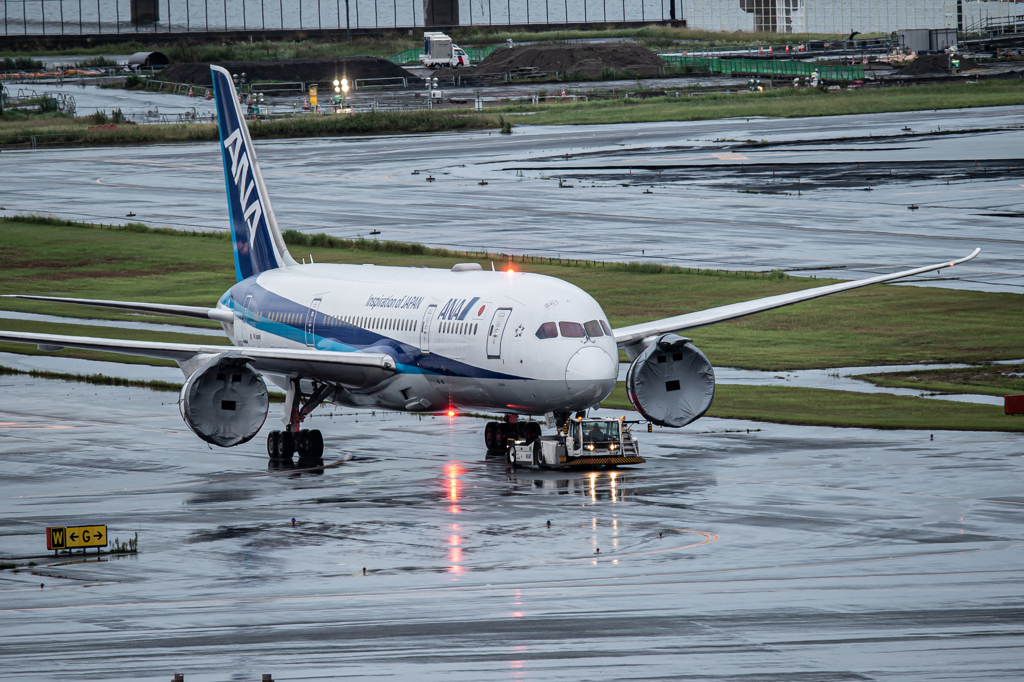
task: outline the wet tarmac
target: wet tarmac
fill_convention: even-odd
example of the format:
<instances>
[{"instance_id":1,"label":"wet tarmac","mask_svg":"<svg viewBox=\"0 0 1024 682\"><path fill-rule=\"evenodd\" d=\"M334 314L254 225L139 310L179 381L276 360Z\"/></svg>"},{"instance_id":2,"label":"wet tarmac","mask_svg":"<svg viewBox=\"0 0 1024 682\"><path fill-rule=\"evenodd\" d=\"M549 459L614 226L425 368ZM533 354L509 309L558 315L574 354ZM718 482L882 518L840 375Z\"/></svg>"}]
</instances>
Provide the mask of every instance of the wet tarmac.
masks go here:
<instances>
[{"instance_id":1,"label":"wet tarmac","mask_svg":"<svg viewBox=\"0 0 1024 682\"><path fill-rule=\"evenodd\" d=\"M1019 292L1024 284L1024 242L1018 230L1024 210L1024 168L1016 161L1024 142L1024 115L1018 107L793 119L743 119L602 126L517 126L510 137L489 132L388 137L312 139L258 142L260 160L281 226L354 238L379 229L381 238L505 254L532 254L563 259L646 260L693 267L750 270L789 269L801 274L850 278L962 256L980 245L982 256L926 282L932 285ZM135 220L187 229L227 229L221 162L215 143L4 152L0 167L0 202L7 215L18 212L46 213L99 222L124 222L131 211Z\"/></svg>"},{"instance_id":2,"label":"wet tarmac","mask_svg":"<svg viewBox=\"0 0 1024 682\"><path fill-rule=\"evenodd\" d=\"M189 680L327 679L562 680L675 679L749 680L1020 679L1022 620L1024 436L1007 434L885 431L784 426L706 419L682 430L638 434L647 465L614 471L514 472L482 450L482 420L316 411L308 425L325 431L325 469L269 471L261 437L235 449L211 450L185 429L171 394L7 377L0 400L0 553L21 558L22 569L0 571L0 652L6 680L162 680L179 671ZM138 531L139 555L47 557L45 526L104 523L121 541Z\"/></svg>"}]
</instances>

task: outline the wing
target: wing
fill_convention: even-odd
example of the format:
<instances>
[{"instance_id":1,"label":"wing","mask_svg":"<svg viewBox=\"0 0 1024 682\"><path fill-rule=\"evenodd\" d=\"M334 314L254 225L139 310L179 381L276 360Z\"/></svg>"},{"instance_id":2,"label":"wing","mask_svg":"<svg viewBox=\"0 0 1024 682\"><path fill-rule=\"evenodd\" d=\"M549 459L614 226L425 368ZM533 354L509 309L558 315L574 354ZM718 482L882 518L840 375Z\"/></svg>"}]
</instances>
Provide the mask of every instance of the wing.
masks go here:
<instances>
[{"instance_id":1,"label":"wing","mask_svg":"<svg viewBox=\"0 0 1024 682\"><path fill-rule=\"evenodd\" d=\"M9 294L1 297L11 298L104 307L156 314L164 314L214 320L219 322L232 323L234 318L231 311L220 309L191 306L105 300L99 300L43 296Z\"/></svg>"},{"instance_id":2,"label":"wing","mask_svg":"<svg viewBox=\"0 0 1024 682\"><path fill-rule=\"evenodd\" d=\"M722 306L613 330L617 346L626 346L652 336L689 330L841 292L939 270L971 260L981 252L976 248L969 256L956 260L861 280L846 282Z\"/></svg>"},{"instance_id":3,"label":"wing","mask_svg":"<svg viewBox=\"0 0 1024 682\"><path fill-rule=\"evenodd\" d=\"M213 356L230 352L250 358L250 364L255 370L288 376L311 377L352 387L366 387L376 385L396 372L395 360L387 354L325 351L305 349L278 349L136 341L47 334L0 331L0 341L35 344L42 350L51 351L74 348L172 360L180 364L187 373Z\"/></svg>"}]
</instances>

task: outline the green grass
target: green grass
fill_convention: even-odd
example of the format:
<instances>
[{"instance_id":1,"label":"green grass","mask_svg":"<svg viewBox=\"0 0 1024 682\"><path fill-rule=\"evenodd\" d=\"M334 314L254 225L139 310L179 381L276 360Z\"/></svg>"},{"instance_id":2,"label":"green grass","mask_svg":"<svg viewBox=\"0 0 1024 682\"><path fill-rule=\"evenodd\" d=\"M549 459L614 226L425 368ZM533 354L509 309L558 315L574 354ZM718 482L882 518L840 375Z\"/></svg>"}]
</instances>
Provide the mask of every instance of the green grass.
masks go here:
<instances>
[{"instance_id":1,"label":"green grass","mask_svg":"<svg viewBox=\"0 0 1024 682\"><path fill-rule=\"evenodd\" d=\"M153 44L134 41L55 50L51 48L13 50L2 53L10 58L20 56L56 56L120 54L157 50L166 53L174 63L187 62L270 60L350 56L389 56L423 45L422 32L416 31L412 36L356 37L351 41L325 40L239 42L222 46L220 41L204 43L200 34L186 42ZM653 47L668 47L679 41L692 41L708 46L760 45L789 43L794 44L814 39L844 39L846 34L787 34L744 32L719 32L651 25L639 28L616 28L597 30L566 30L527 32L508 32L499 27L469 27L457 29L451 33L456 42L464 46L504 43L510 38L517 42L536 41L561 41L580 38L629 37Z\"/></svg>"},{"instance_id":2,"label":"green grass","mask_svg":"<svg viewBox=\"0 0 1024 682\"><path fill-rule=\"evenodd\" d=\"M24 375L42 379L73 381L83 383L106 386L139 387L161 392L171 392L178 393L181 389L181 383L177 383L155 380L134 380L97 374L86 375L74 373L64 373L48 371L34 370L25 371L0 365L0 375Z\"/></svg>"},{"instance_id":3,"label":"green grass","mask_svg":"<svg viewBox=\"0 0 1024 682\"><path fill-rule=\"evenodd\" d=\"M912 397L806 388L773 386L718 385L712 405L706 416L802 425L898 429L1024 432L1024 418L1004 415L1002 407ZM633 409L625 394L624 384L620 383L602 406L613 409Z\"/></svg>"},{"instance_id":4,"label":"green grass","mask_svg":"<svg viewBox=\"0 0 1024 682\"><path fill-rule=\"evenodd\" d=\"M417 134L498 127L497 116L453 110L410 112L364 112L347 115L310 115L248 123L251 136L256 139L411 133ZM122 125L113 130L88 130L94 123L88 116L74 119L64 116L52 116L40 119L32 117L0 119L0 141L6 144L27 143L32 135L48 135L45 144L133 144L214 141L218 139L218 129L215 123Z\"/></svg>"},{"instance_id":5,"label":"green grass","mask_svg":"<svg viewBox=\"0 0 1024 682\"><path fill-rule=\"evenodd\" d=\"M1024 299L1021 295L905 286L879 285L688 332L715 365L769 370L941 362L981 362L1024 357ZM98 229L94 226L68 225L61 220L26 222L24 218L0 219L4 240L0 248L0 292L206 305L213 305L234 282L232 250L226 235L145 228ZM828 284L834 280L790 278L781 273L696 271L647 263L552 262L515 257L514 268L554 276L576 284L594 296L617 327L756 298ZM313 254L314 261L450 268L456 262L478 262L486 269L507 266L505 254L468 254L407 244L303 235L288 231L286 237L298 259ZM28 312L108 319L139 319L113 311L0 298L0 307ZM184 318L156 317L156 321L216 328L217 324ZM0 350L16 350L14 345L4 344Z\"/></svg>"},{"instance_id":6,"label":"green grass","mask_svg":"<svg viewBox=\"0 0 1024 682\"><path fill-rule=\"evenodd\" d=\"M847 35L815 34L788 34L748 32L719 32L651 24L653 25L637 28L612 28L596 30L557 30L530 32L518 31L510 32L499 26L488 27L476 26L457 29L451 34L456 42L461 45L505 43L509 38L516 42L550 41L554 42L587 38L630 37L643 44L653 47L669 47L679 41L702 43L702 47L711 46L748 46L789 43L795 44L809 40L828 39L845 39Z\"/></svg>"},{"instance_id":7,"label":"green grass","mask_svg":"<svg viewBox=\"0 0 1024 682\"><path fill-rule=\"evenodd\" d=\"M359 37L350 42L329 40L242 42L222 45L220 41L205 43L198 41L148 45L137 41L60 49L19 50L4 52L3 55L44 56L126 54L142 51L160 51L168 55L172 63L194 62L245 61L340 57L349 56L389 56L423 44L421 34L418 38L414 36L395 36L383 39Z\"/></svg>"},{"instance_id":8,"label":"green grass","mask_svg":"<svg viewBox=\"0 0 1024 682\"><path fill-rule=\"evenodd\" d=\"M1002 396L1024 394L1024 365L987 364L970 368L923 370L863 375L857 377L880 386L904 388L940 393L963 393Z\"/></svg>"},{"instance_id":9,"label":"green grass","mask_svg":"<svg viewBox=\"0 0 1024 682\"><path fill-rule=\"evenodd\" d=\"M936 109L953 109L1024 104L1024 88L1019 81L987 81L974 84L940 84L923 86L850 89L837 91L801 90L783 87L761 93L744 93L740 95L723 93L710 93L692 97L662 97L646 99L620 99L538 105L518 105L501 109L505 113L534 112L523 122L533 125L571 124L576 125L663 121L679 121L764 116L785 118L859 114Z\"/></svg>"},{"instance_id":10,"label":"green grass","mask_svg":"<svg viewBox=\"0 0 1024 682\"><path fill-rule=\"evenodd\" d=\"M837 92L784 89L739 95L711 93L694 97L607 100L588 102L510 106L479 114L464 109L409 112L367 112L350 115L305 116L249 123L252 138L259 139L436 132L498 128L501 114L535 112L517 122L521 125L574 124L603 124L675 120L691 120L759 116L798 117L1024 104L1024 87L1017 81L992 81L975 84L944 84L914 87L846 90ZM27 143L31 135L49 135L44 144L134 144L215 141L218 135L215 124L122 125L113 130L88 131L92 120L55 115L38 117L13 114L0 120L0 138L6 143Z\"/></svg>"}]
</instances>

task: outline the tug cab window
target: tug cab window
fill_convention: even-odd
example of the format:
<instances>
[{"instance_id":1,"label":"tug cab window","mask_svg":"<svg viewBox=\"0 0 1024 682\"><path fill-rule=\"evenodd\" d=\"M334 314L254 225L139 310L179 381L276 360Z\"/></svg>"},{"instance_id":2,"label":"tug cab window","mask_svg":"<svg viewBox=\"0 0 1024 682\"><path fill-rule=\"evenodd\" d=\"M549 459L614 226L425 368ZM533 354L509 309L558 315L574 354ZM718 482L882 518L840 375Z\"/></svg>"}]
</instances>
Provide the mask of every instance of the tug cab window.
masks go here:
<instances>
[{"instance_id":1,"label":"tug cab window","mask_svg":"<svg viewBox=\"0 0 1024 682\"><path fill-rule=\"evenodd\" d=\"M559 329L562 336L568 338L583 338L586 336L583 325L575 322L559 322Z\"/></svg>"},{"instance_id":2,"label":"tug cab window","mask_svg":"<svg viewBox=\"0 0 1024 682\"><path fill-rule=\"evenodd\" d=\"M615 443L619 441L619 426L618 422L594 422L586 425L583 430L583 442L586 444L600 444Z\"/></svg>"},{"instance_id":3,"label":"tug cab window","mask_svg":"<svg viewBox=\"0 0 1024 682\"><path fill-rule=\"evenodd\" d=\"M556 324L553 322L546 322L540 326L536 333L537 338L542 339L556 338L558 335L558 330Z\"/></svg>"}]
</instances>

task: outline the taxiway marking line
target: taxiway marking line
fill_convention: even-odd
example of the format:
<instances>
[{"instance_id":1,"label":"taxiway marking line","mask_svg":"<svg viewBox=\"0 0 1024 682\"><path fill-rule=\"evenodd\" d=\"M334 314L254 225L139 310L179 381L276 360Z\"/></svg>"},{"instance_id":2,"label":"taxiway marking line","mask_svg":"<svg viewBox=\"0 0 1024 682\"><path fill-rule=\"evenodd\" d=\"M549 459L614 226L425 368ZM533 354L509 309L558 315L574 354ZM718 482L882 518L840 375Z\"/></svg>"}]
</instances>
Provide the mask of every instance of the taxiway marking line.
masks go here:
<instances>
[{"instance_id":1,"label":"taxiway marking line","mask_svg":"<svg viewBox=\"0 0 1024 682\"><path fill-rule=\"evenodd\" d=\"M105 182L106 176L95 179L96 184L107 187L116 187L135 188L147 190L153 190L153 186L142 186L134 184ZM215 190L192 188L183 188L163 187L158 189L182 192L196 192L220 194L224 194L226 192Z\"/></svg>"},{"instance_id":2,"label":"taxiway marking line","mask_svg":"<svg viewBox=\"0 0 1024 682\"><path fill-rule=\"evenodd\" d=\"M326 593L254 597L232 597L208 599L153 601L26 607L0 608L0 613L135 607L153 607L285 602L373 597L407 598L411 596L425 596L448 593L452 591L505 592L512 588L507 585L496 586L476 585L449 586L445 585L404 590L388 588L384 592ZM1024 547L1024 543L1003 548L983 548L919 554L844 560L831 562L749 567L670 573L646 573L641 577L650 578L729 573L850 564L913 558L926 558L954 554L966 554ZM606 583L595 587L638 587L662 588L666 585L677 584L707 585L717 583L749 582L745 580L696 580L637 583L630 578L598 577L516 583L515 589L548 590L561 589L567 584ZM755 578L758 582L776 581L866 579L917 576L947 576L1004 573L1020 573L1023 569L1004 570L923 572L911 573L832 575ZM52 589L83 589L87 586L52 587ZM32 589L23 591L39 592L36 588Z\"/></svg>"},{"instance_id":3,"label":"taxiway marking line","mask_svg":"<svg viewBox=\"0 0 1024 682\"><path fill-rule=\"evenodd\" d=\"M152 490L201 484L249 479L297 473L314 470L337 467L349 460L344 459L333 462L311 467L288 469L280 471L205 479L148 486L81 491L57 494L37 495L30 495L4 498L0 499L23 499L72 497L102 493L135 492L145 490Z\"/></svg>"}]
</instances>

